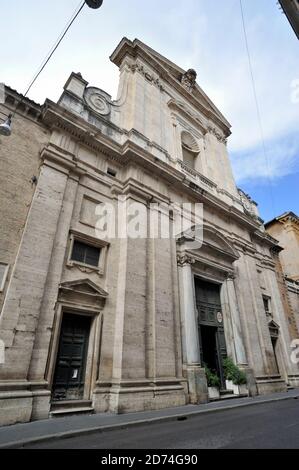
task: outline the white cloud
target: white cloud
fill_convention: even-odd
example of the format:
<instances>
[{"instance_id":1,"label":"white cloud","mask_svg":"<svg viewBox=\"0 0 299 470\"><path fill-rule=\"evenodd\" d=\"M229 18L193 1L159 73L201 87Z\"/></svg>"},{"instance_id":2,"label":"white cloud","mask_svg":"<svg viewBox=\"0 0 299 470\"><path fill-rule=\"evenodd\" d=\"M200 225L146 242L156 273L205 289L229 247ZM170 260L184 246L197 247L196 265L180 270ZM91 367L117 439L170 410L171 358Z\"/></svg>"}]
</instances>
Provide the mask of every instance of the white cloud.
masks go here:
<instances>
[{"instance_id":1,"label":"white cloud","mask_svg":"<svg viewBox=\"0 0 299 470\"><path fill-rule=\"evenodd\" d=\"M118 70L109 60L109 56L123 35L132 39L137 37L185 69L192 67L198 71L198 82L232 124L232 135L229 140L229 150L232 154L238 180L250 177L250 166L253 161L258 175L262 177L265 173L260 152L261 140L244 41L239 5L239 0L174 0L152 0L150 4L139 0L115 0L111 2L105 0L102 8L96 12L86 9L73 26L68 35L30 93L31 98L41 103L48 97L53 100L57 100L70 73L80 71L90 84L104 89L115 98L117 89ZM286 19L281 13L275 1L243 0L250 48L266 146L271 155L269 162L270 172L274 178L296 165L295 151L284 141L283 149L271 147L273 141L277 142L298 131L299 113L299 104L292 100L292 83L299 78L297 40ZM27 0L26 5L14 6L7 0L1 8L6 20L1 26L3 37L10 37L10 47L0 51L1 80L22 92L39 64L77 4L78 0L53 0L38 7L35 0ZM12 25L19 33L10 36Z\"/></svg>"},{"instance_id":2,"label":"white cloud","mask_svg":"<svg viewBox=\"0 0 299 470\"><path fill-rule=\"evenodd\" d=\"M292 173L299 170L299 140L296 134L281 140L268 142L268 146L266 149L266 155L261 148L238 154L232 154L232 162L235 176L238 184L241 184L248 181L261 183L264 181L269 182L269 180L277 180Z\"/></svg>"}]
</instances>

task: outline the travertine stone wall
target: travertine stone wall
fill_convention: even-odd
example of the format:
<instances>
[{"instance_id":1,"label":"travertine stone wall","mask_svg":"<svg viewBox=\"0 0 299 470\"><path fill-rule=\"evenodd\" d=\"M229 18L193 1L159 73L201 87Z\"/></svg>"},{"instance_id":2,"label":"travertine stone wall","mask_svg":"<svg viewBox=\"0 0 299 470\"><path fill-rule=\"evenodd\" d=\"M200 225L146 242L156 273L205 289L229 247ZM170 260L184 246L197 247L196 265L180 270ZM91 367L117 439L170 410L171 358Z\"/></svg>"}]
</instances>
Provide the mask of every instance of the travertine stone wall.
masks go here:
<instances>
[{"instance_id":1,"label":"travertine stone wall","mask_svg":"<svg viewBox=\"0 0 299 470\"><path fill-rule=\"evenodd\" d=\"M0 372L0 379L26 379L30 365L31 356L35 338L35 333L38 321L51 259L57 227L67 181L67 174L58 172L49 166L44 165L41 169L36 190L30 209L12 274L9 288L3 306L0 322L1 334L6 346L6 361Z\"/></svg>"},{"instance_id":2,"label":"travertine stone wall","mask_svg":"<svg viewBox=\"0 0 299 470\"><path fill-rule=\"evenodd\" d=\"M38 124L30 118L24 118L23 115L16 114L13 120L13 132L14 138L8 139L0 135L0 213L2 222L0 225L0 262L5 263L9 265L9 272L4 291L0 293L0 309L2 307L21 239L33 196L37 185L31 183L31 178L39 175L39 153L42 148L49 139L49 132L43 126ZM8 115L9 110L5 106L0 104L0 111Z\"/></svg>"},{"instance_id":3,"label":"travertine stone wall","mask_svg":"<svg viewBox=\"0 0 299 470\"><path fill-rule=\"evenodd\" d=\"M221 306L228 354L248 374L250 395L285 390L287 382L297 385L298 371L289 359L291 334L288 328L270 251L277 244L264 234L256 213L245 208L250 199L238 192L233 177L226 146L229 124L198 86L194 90L194 95L180 84L181 69L139 43L129 43L111 57L121 70L118 98L115 102L101 89L90 87L80 74L71 74L58 105L46 100L35 121L17 114L12 137L0 141L0 175L1 217L7 222L0 227L0 261L10 265L10 275L0 301L4 300L0 320L0 339L5 341L6 363L0 366L0 423L9 424L48 417L51 409L51 396L62 318L66 311L88 315L91 321L83 398L98 412L125 412L160 408L208 401L207 381L200 355L200 342L194 284L196 277L218 284L221 292ZM124 227L126 222L118 212L119 197L128 204L140 202L144 215L143 223L153 221L149 203L204 203L204 237L202 247L191 249L186 243L185 232L178 241L174 237L156 238L146 230L140 238L102 237L96 232L99 204L108 203L115 209L117 226ZM74 236L101 247L101 262L98 267L77 265L69 259ZM265 292L272 299L273 317L280 331L277 353L280 369L277 373L263 298ZM194 172L182 165L181 135L183 131L191 133L198 150ZM155 208L156 222L173 229L175 215L162 206ZM31 186L30 179L34 174L38 177L37 186ZM295 305L294 295L289 302Z\"/></svg>"}]
</instances>

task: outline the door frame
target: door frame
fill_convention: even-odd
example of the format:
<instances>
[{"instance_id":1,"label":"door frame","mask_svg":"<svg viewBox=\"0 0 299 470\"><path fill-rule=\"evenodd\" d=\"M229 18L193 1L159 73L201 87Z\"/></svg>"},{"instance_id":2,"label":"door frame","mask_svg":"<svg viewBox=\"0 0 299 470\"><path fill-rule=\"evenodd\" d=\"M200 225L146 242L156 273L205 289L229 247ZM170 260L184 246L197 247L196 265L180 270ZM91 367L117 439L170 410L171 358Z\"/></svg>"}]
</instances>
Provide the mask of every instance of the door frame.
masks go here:
<instances>
[{"instance_id":1,"label":"door frame","mask_svg":"<svg viewBox=\"0 0 299 470\"><path fill-rule=\"evenodd\" d=\"M46 379L52 392L58 353L61 333L62 321L64 313L90 317L90 327L86 358L83 400L91 400L92 396L92 392L99 373L99 359L100 355L103 315L101 311L90 308L78 308L63 304L59 304L55 313L51 342L46 371Z\"/></svg>"},{"instance_id":2,"label":"door frame","mask_svg":"<svg viewBox=\"0 0 299 470\"><path fill-rule=\"evenodd\" d=\"M193 281L194 303L197 317L198 333L200 353L201 363L202 361L202 345L201 330L201 326L208 326L216 328L215 334L217 353L218 363L219 361L220 374L221 386L225 389L226 385L222 363L222 359L221 348L219 342L219 329L223 329L223 334L225 339L226 351L227 353L227 344L226 323L227 319L224 316L224 308L222 303L221 294L221 289L223 288L224 280L220 280L213 277L205 276L193 272ZM200 322L199 313L197 308L196 287L195 288L196 279L197 279L208 284L213 284L219 286L219 304L221 308L222 318L222 325L203 321L204 322Z\"/></svg>"}]
</instances>

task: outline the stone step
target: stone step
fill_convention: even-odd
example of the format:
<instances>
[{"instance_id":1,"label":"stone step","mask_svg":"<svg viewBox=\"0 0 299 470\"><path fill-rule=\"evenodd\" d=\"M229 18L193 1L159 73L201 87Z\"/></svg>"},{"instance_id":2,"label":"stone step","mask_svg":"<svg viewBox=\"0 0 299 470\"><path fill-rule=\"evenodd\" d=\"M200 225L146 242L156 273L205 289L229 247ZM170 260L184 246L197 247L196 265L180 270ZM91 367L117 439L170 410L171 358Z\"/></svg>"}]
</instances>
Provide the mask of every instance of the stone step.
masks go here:
<instances>
[{"instance_id":1,"label":"stone step","mask_svg":"<svg viewBox=\"0 0 299 470\"><path fill-rule=\"evenodd\" d=\"M92 407L77 407L73 408L66 408L55 410L50 412L50 417L53 418L62 417L80 414L93 414L94 412L94 408Z\"/></svg>"},{"instance_id":2,"label":"stone step","mask_svg":"<svg viewBox=\"0 0 299 470\"><path fill-rule=\"evenodd\" d=\"M93 401L89 400L63 400L61 401L53 401L51 404L51 411L55 411L67 408L82 408L91 407Z\"/></svg>"},{"instance_id":3,"label":"stone step","mask_svg":"<svg viewBox=\"0 0 299 470\"><path fill-rule=\"evenodd\" d=\"M220 391L220 395L229 395L233 394L233 390L225 389L221 389Z\"/></svg>"},{"instance_id":4,"label":"stone step","mask_svg":"<svg viewBox=\"0 0 299 470\"><path fill-rule=\"evenodd\" d=\"M229 394L220 395L220 398L217 398L209 399L210 402L215 401L219 401L228 400L232 399L243 398L247 397L248 399L248 395L247 394L243 394L237 395L232 393L232 391L231 390Z\"/></svg>"}]
</instances>

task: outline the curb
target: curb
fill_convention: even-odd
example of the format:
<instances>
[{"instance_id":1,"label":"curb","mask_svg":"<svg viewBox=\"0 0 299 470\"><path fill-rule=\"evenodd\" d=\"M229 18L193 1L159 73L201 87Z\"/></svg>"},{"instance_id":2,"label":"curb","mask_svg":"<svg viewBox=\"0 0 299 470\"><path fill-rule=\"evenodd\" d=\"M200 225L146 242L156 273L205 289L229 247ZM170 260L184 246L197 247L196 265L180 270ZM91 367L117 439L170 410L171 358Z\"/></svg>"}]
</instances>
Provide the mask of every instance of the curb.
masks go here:
<instances>
[{"instance_id":1,"label":"curb","mask_svg":"<svg viewBox=\"0 0 299 470\"><path fill-rule=\"evenodd\" d=\"M133 421L110 425L101 425L90 428L80 429L68 431L31 438L15 441L8 442L4 444L0 444L0 449L16 449L24 447L27 445L75 437L91 434L98 432L98 433L107 432L119 429L124 429L141 426L145 424L155 424L163 422L168 422L178 420L183 420L203 414L213 413L228 410L269 403L294 399L299 399L299 392L298 395L267 399L254 402L241 403L233 405L225 406L203 410L193 411L188 412L185 414L175 414L168 416L159 417Z\"/></svg>"}]
</instances>

